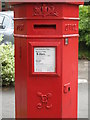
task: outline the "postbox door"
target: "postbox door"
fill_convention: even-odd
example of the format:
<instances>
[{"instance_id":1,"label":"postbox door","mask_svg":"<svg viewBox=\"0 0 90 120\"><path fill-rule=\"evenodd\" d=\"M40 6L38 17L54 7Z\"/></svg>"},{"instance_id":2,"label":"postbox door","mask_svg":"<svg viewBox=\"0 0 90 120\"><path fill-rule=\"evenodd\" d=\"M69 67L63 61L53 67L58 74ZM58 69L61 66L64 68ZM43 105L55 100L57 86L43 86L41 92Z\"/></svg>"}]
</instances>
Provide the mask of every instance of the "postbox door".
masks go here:
<instances>
[{"instance_id":1,"label":"postbox door","mask_svg":"<svg viewBox=\"0 0 90 120\"><path fill-rule=\"evenodd\" d=\"M62 91L61 84L62 84L61 77L61 45L60 40L52 40L48 39L50 40L30 40L28 44L28 58L29 56L28 63L29 68L28 66L29 71L28 74L29 74L28 79L28 109L29 113L28 114L29 118L60 118L61 116L61 95Z\"/></svg>"}]
</instances>

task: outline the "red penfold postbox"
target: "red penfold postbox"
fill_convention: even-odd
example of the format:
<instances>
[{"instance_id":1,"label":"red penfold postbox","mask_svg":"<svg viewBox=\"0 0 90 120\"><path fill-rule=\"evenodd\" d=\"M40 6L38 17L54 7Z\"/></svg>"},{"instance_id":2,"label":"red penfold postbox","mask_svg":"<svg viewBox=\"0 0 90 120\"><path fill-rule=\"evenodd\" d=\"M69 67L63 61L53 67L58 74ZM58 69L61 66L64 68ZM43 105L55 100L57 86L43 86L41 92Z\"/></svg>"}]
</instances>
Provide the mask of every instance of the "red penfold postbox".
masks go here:
<instances>
[{"instance_id":1,"label":"red penfold postbox","mask_svg":"<svg viewBox=\"0 0 90 120\"><path fill-rule=\"evenodd\" d=\"M78 84L78 41L79 33L78 35L79 15L79 4L82 4L77 2L75 3L62 3L57 1L51 2L47 1L49 2L46 2L32 3L33 1L29 3L16 3L14 4L15 18L14 17L15 25L15 29L14 33L15 41L15 100L16 114L16 118L77 118L77 106Z\"/></svg>"}]
</instances>

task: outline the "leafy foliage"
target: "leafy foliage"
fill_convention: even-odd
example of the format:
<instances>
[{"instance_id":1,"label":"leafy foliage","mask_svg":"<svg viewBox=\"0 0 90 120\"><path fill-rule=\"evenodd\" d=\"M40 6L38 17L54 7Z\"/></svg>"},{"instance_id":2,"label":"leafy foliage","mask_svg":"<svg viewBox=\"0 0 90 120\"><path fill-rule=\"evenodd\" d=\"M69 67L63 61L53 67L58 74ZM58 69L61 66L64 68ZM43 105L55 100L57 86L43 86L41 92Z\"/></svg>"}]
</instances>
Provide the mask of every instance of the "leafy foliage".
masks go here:
<instances>
[{"instance_id":1,"label":"leafy foliage","mask_svg":"<svg viewBox=\"0 0 90 120\"><path fill-rule=\"evenodd\" d=\"M7 86L8 85L12 84L14 81L14 77L15 79L14 74L14 44L13 46L10 42L8 45L5 45L4 42L1 46L0 44L0 61L2 70L1 70L2 84L3 85ZM3 38L3 37L1 34L0 38L0 42Z\"/></svg>"},{"instance_id":2,"label":"leafy foliage","mask_svg":"<svg viewBox=\"0 0 90 120\"><path fill-rule=\"evenodd\" d=\"M80 18L79 27L80 41L80 42L85 44L86 46L90 48L90 42L89 38L90 34L89 36L90 32L90 27L89 29L90 24L89 20L90 16L90 10L89 12L90 6L80 6L79 11Z\"/></svg>"}]
</instances>

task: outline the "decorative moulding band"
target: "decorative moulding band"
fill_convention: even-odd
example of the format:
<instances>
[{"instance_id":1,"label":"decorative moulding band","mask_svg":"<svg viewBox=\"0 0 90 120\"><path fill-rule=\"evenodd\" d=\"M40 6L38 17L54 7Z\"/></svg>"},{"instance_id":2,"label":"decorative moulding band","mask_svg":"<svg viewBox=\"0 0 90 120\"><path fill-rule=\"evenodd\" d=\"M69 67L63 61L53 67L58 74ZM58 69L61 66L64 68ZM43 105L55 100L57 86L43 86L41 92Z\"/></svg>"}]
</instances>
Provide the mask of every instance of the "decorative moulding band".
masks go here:
<instances>
[{"instance_id":1,"label":"decorative moulding band","mask_svg":"<svg viewBox=\"0 0 90 120\"><path fill-rule=\"evenodd\" d=\"M18 34L14 34L14 37L26 38L30 38L30 39L34 38L41 39L48 39L46 38L50 39L53 38L53 39L57 38L56 39L70 37L79 37L79 34L75 34L63 35L53 35L55 36L50 35L46 36L47 35L24 35Z\"/></svg>"},{"instance_id":2,"label":"decorative moulding band","mask_svg":"<svg viewBox=\"0 0 90 120\"><path fill-rule=\"evenodd\" d=\"M80 20L80 18L68 17L64 17L52 18L27 18L29 17L25 18L27 17L24 17L20 18L14 18L14 20L32 20L36 19L34 20L41 19L53 19L66 20Z\"/></svg>"}]
</instances>

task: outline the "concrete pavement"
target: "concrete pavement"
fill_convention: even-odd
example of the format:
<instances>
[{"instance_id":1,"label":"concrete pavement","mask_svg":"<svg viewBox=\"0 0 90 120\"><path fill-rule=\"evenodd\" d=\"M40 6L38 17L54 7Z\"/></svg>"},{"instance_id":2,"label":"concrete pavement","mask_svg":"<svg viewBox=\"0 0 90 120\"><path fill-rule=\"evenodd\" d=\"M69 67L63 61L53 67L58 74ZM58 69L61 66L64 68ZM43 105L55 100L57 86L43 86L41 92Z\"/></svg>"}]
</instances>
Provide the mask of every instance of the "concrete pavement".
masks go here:
<instances>
[{"instance_id":1,"label":"concrete pavement","mask_svg":"<svg viewBox=\"0 0 90 120\"><path fill-rule=\"evenodd\" d=\"M78 117L81 118L88 118L88 83L90 83L88 79L88 71L90 71L90 66L88 69L88 61L81 60L80 62L79 60L79 70L78 68L79 72L79 76L78 74L79 81L79 85L78 88L79 86L78 97L78 107L79 105L78 110ZM1 88L0 91L0 103L2 103L2 107L0 106L0 112L2 112L2 117L5 118L14 118L15 116L15 93L14 88L3 88L1 93ZM2 102L1 99L1 95L2 97ZM90 93L90 88L89 91ZM90 65L90 62L89 63ZM1 109L2 108L2 111Z\"/></svg>"}]
</instances>

